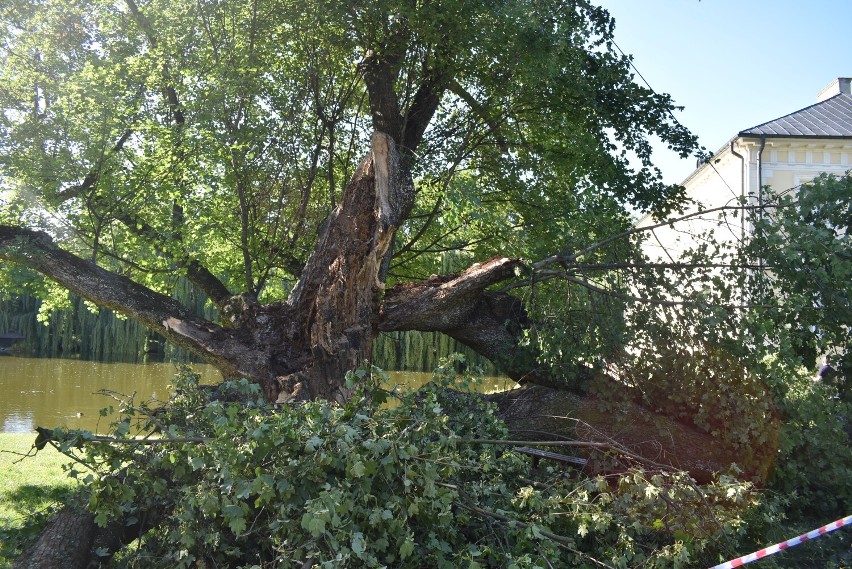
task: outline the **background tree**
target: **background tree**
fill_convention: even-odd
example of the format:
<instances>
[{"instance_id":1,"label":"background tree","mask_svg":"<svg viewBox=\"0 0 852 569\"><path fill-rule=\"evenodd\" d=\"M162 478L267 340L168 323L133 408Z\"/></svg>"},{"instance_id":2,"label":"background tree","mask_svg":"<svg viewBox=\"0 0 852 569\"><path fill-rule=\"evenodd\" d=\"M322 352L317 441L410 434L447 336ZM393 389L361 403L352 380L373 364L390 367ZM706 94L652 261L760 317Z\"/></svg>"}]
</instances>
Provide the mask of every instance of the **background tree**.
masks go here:
<instances>
[{"instance_id":1,"label":"background tree","mask_svg":"<svg viewBox=\"0 0 852 569\"><path fill-rule=\"evenodd\" d=\"M849 366L849 359L844 357L849 350L849 325L852 307L848 283L852 277L852 251L850 247L850 232L852 228L852 175L841 177L823 175L800 188L794 188L778 193L770 192L767 197L767 208L755 215L755 234L747 254L761 259L767 271L753 274L754 287L761 294L760 299L767 309L760 314L765 320L754 323L755 338L788 349L810 367L824 354L835 356L835 363L842 359L842 365ZM761 322L772 322L769 327Z\"/></svg>"}]
</instances>

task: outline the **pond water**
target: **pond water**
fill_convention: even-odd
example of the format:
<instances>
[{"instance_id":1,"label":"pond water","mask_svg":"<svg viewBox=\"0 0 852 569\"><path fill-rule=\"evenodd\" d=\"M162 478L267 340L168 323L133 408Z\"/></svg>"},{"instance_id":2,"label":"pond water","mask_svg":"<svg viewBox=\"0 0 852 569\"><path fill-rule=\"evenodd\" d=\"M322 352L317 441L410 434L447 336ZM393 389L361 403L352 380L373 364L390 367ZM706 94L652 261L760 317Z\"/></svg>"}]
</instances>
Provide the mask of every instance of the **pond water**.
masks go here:
<instances>
[{"instance_id":1,"label":"pond water","mask_svg":"<svg viewBox=\"0 0 852 569\"><path fill-rule=\"evenodd\" d=\"M110 419L100 418L100 409L117 404L115 400L97 392L104 389L125 395L136 394L136 402L152 399L166 401L171 393L170 386L174 381L177 368L173 363L107 363L67 359L27 358L5 355L0 358L0 433L33 433L36 426L51 428L58 426L104 432L108 429ZM408 372L388 372L393 383L415 388L431 379L430 373ZM514 387L514 382L504 377L488 377L478 387L484 392L502 391ZM202 383L214 384L222 381L217 369L205 364L193 364L192 368L201 375Z\"/></svg>"}]
</instances>

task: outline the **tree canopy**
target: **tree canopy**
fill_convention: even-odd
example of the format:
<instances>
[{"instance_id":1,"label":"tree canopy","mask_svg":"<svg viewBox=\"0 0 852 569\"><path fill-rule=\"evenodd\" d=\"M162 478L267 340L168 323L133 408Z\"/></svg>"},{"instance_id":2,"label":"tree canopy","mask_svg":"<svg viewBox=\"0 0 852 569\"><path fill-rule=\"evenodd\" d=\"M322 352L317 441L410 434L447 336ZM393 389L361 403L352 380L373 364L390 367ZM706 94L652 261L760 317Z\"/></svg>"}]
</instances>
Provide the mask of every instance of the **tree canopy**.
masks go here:
<instances>
[{"instance_id":1,"label":"tree canopy","mask_svg":"<svg viewBox=\"0 0 852 569\"><path fill-rule=\"evenodd\" d=\"M672 399L674 415L713 415L703 402L727 388L713 373L737 376L760 367L767 348L796 345L790 356L799 359L846 336L841 317L827 323L807 300L830 306L841 297L835 271L817 270L805 281L790 269L813 250L793 253L778 236L816 230L826 251L840 248L830 267L845 268L844 240L812 221L824 193L848 180L816 187L800 216L756 217L754 247L730 251L706 242L675 263L657 263L642 256L632 214L647 209L662 217L683 205L682 187L665 185L652 162L650 139L657 136L683 155L695 151L696 139L674 119L672 98L636 84L629 59L613 44L614 22L605 10L584 1L296 3L268 1L194 3L15 1L2 8L0 160L0 257L11 261L0 274L2 289L54 295L67 289L142 323L218 366L227 375L254 378L271 400L299 397L347 398L343 375L370 357L370 344L379 330L443 331L490 358L515 380L582 389L589 369L617 362L621 383L637 387L645 400ZM184 277L208 297L221 320L206 320L168 295L177 277ZM748 398L733 395L730 402L763 416L771 412L765 379L755 378ZM808 315L791 327L783 303L796 301ZM777 299L760 297L765 268L770 268ZM672 376L683 381L683 396L671 397ZM461 273L440 275L449 255ZM794 332L769 338L766 330ZM698 419L707 430L715 419Z\"/></svg>"},{"instance_id":2,"label":"tree canopy","mask_svg":"<svg viewBox=\"0 0 852 569\"><path fill-rule=\"evenodd\" d=\"M424 252L468 250L476 261L498 253L535 259L571 242L586 242L626 222L626 206L668 208L678 188L664 186L650 161L649 134L658 134L686 154L695 140L670 117L672 101L634 83L628 60L611 45L613 23L605 11L583 2L322 3L253 2L251 3L122 3L11 2L4 10L2 155L5 221L48 230L71 250L108 268L155 282L193 265L208 269L230 291L278 297L296 280L316 241L319 226L339 202L343 186L367 150L372 130L391 132L411 164L418 191L398 237L391 276L424 276ZM630 153L642 159L638 168L627 160Z\"/></svg>"},{"instance_id":3,"label":"tree canopy","mask_svg":"<svg viewBox=\"0 0 852 569\"><path fill-rule=\"evenodd\" d=\"M612 43L614 23L606 11L585 1L299 3L273 2L126 2L14 1L3 8L1 179L3 191L4 257L41 272L93 302L131 316L224 367L202 342L163 328L164 314L142 310L148 290L167 292L176 275L183 275L202 290L236 329L247 302L284 300L295 306L302 292L319 286L304 271L312 252L331 248L320 241L378 132L389 137L399 154L398 189L385 208L392 243L376 279L390 284L424 279L439 271L441 256L455 252L466 263L483 262L495 255L532 262L583 253L573 260L602 266L626 255L625 243L583 251L591 244L628 228L635 209L665 212L678 205L682 188L665 185L651 161L650 137L658 136L684 156L695 148L695 138L672 117L673 101L635 83L629 59ZM38 263L49 256L14 248L38 239L26 229L43 231L70 256ZM104 283L82 282L79 271L104 279L102 268L142 286L129 295L126 282L107 295ZM6 267L4 278L19 286L22 279ZM513 276L504 266L497 281ZM173 303L164 311L183 314Z\"/></svg>"}]
</instances>

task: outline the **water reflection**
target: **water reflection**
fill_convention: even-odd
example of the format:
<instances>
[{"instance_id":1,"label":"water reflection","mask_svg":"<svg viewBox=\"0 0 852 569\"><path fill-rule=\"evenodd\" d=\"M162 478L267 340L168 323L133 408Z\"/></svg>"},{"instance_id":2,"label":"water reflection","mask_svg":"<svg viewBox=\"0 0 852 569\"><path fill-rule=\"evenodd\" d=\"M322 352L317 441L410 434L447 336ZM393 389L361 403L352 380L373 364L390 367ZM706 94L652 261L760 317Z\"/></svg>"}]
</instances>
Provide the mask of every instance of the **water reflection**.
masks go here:
<instances>
[{"instance_id":1,"label":"water reflection","mask_svg":"<svg viewBox=\"0 0 852 569\"><path fill-rule=\"evenodd\" d=\"M401 394L408 390L415 390L421 387L432 379L432 373L420 372L391 371L387 373L389 377L388 381L384 382L384 386L390 390L397 389ZM506 391L518 387L517 383L505 376L485 376L474 382L469 386L471 390L482 393L492 393ZM393 397L389 402L390 405L394 405Z\"/></svg>"},{"instance_id":2,"label":"water reflection","mask_svg":"<svg viewBox=\"0 0 852 569\"><path fill-rule=\"evenodd\" d=\"M117 406L116 400L96 392L103 389L126 395L136 394L136 402L153 399L164 401L168 399L177 369L173 363L108 363L61 359L2 356L0 360L0 420L4 433L33 433L36 426L51 428L59 426L105 432L111 419L100 418L100 410L111 405ZM431 374L412 372L389 372L391 383L414 389L431 380ZM476 389L485 392L501 391L512 388L515 384L507 378L487 377ZM201 375L202 383L218 383L222 379L216 369L207 364L193 364L193 369Z\"/></svg>"},{"instance_id":3,"label":"water reflection","mask_svg":"<svg viewBox=\"0 0 852 569\"><path fill-rule=\"evenodd\" d=\"M102 388L129 395L136 394L136 401L151 399L166 400L177 369L174 364L166 363L137 364L93 362L66 359L28 358L2 355L0 362L0 416L4 432L33 432L35 426L77 428L105 431L109 421L100 417L99 410L118 403L113 399L97 393ZM210 365L193 365L202 376L202 381L209 383L220 381L219 373Z\"/></svg>"},{"instance_id":4,"label":"water reflection","mask_svg":"<svg viewBox=\"0 0 852 569\"><path fill-rule=\"evenodd\" d=\"M3 419L3 428L2 432L7 433L32 432L34 423L32 413L13 413Z\"/></svg>"}]
</instances>

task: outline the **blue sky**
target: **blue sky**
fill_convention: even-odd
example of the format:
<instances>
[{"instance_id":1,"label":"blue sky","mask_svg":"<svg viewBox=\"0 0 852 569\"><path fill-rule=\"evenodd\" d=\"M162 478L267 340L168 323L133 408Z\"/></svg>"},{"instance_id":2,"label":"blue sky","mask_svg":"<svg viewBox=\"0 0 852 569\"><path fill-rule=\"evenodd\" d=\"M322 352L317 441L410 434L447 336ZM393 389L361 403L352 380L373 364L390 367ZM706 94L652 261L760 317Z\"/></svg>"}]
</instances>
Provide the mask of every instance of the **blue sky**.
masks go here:
<instances>
[{"instance_id":1,"label":"blue sky","mask_svg":"<svg viewBox=\"0 0 852 569\"><path fill-rule=\"evenodd\" d=\"M685 109L675 116L699 137L700 143L715 152L740 131L815 103L817 93L835 78L852 76L852 0L626 0L597 0L616 20L615 41L623 51L634 56L634 65L655 91L668 93ZM656 161L668 182L682 182L695 167L695 159L681 160L660 145Z\"/></svg>"}]
</instances>

